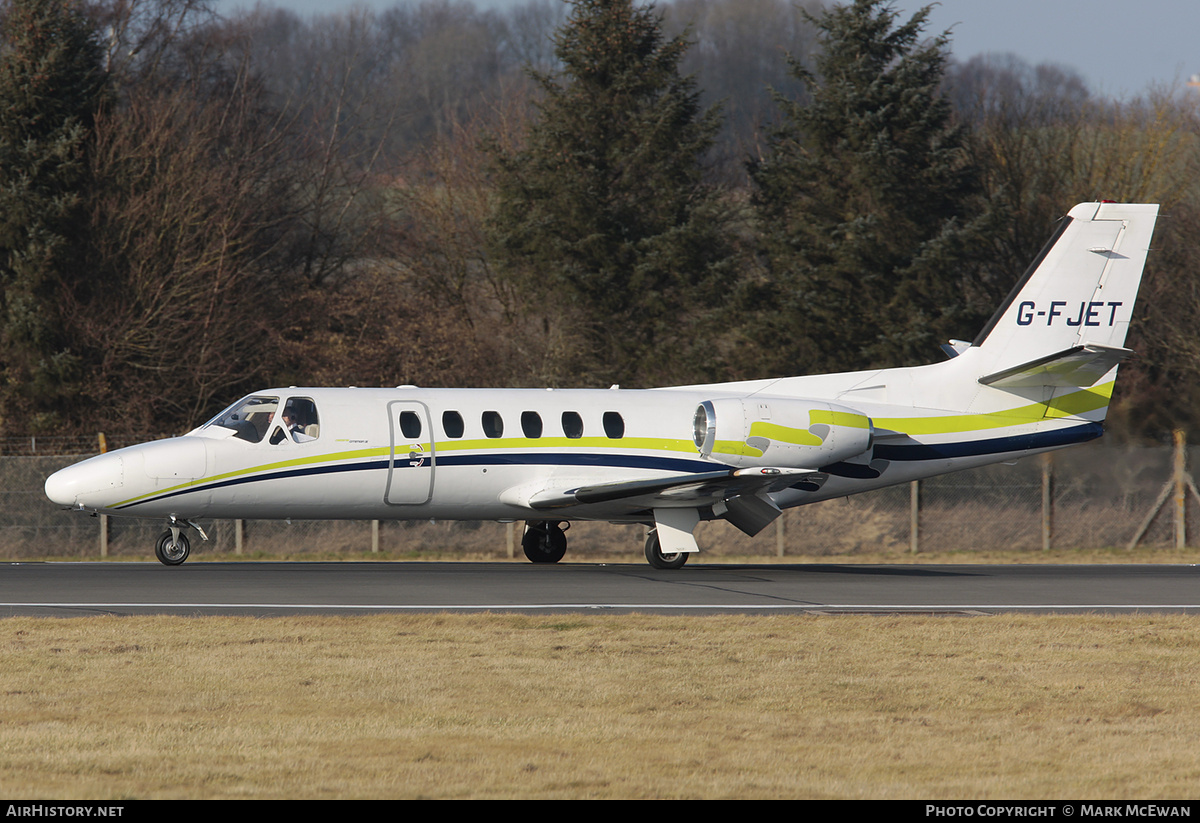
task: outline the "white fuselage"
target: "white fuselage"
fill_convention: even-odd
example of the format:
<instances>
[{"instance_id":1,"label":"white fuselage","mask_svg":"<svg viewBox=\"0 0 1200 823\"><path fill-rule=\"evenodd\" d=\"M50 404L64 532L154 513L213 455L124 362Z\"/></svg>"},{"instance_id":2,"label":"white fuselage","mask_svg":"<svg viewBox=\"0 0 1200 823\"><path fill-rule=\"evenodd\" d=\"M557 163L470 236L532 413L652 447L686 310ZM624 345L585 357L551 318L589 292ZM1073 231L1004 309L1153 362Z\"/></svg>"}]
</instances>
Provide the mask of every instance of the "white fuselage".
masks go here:
<instances>
[{"instance_id":1,"label":"white fuselage","mask_svg":"<svg viewBox=\"0 0 1200 823\"><path fill-rule=\"evenodd\" d=\"M739 398L749 408L761 397L776 409L790 398L805 400L821 392L872 420L872 440L863 452L826 462L821 451L779 455L767 451L760 463L827 472L828 480L819 488L788 488L768 495L778 507L786 508L1092 439L1101 432L1092 414L1045 420L1045 398L1011 409L1012 395L988 390L1009 407L955 412L911 405L914 374L925 370L939 385L959 363L951 361L932 367L657 390L531 390L299 388L258 391L283 405L292 396L310 400L319 414L319 434L309 441L287 435L272 445L266 430L278 425L277 411L257 443L240 439L229 429L211 423L181 437L147 443L98 456L65 470L47 481L47 494L62 505L100 513L150 518L375 519L526 519L546 516L528 505L539 493L620 481L704 473L746 464L738 454L702 454L694 439L694 418L700 402ZM556 518L650 521L649 508L635 500L556 508ZM900 404L877 401L895 397L911 401ZM936 399L936 384L921 393ZM420 429L402 430L415 419Z\"/></svg>"}]
</instances>

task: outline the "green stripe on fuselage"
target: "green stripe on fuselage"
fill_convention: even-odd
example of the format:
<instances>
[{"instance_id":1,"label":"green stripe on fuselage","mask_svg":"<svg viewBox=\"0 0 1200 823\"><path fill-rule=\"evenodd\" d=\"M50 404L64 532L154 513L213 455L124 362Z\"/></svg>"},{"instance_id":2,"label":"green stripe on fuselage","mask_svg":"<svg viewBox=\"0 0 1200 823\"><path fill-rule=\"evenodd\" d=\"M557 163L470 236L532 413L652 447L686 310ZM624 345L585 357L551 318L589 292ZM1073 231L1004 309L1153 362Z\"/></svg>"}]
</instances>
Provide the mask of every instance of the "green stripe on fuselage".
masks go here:
<instances>
[{"instance_id":1,"label":"green stripe on fuselage","mask_svg":"<svg viewBox=\"0 0 1200 823\"><path fill-rule=\"evenodd\" d=\"M1043 419L1062 419L1108 406L1113 387L1111 383L1071 393L1044 403L1036 403L988 414L954 414L924 417L876 418L874 422L877 426L912 435L931 435L978 431L1025 424ZM618 439L591 437L579 438L548 437L544 438L498 438L438 441L434 452L563 449L669 452L695 454L697 449L691 440L666 438L626 437ZM120 508L156 497L258 473L372 458L390 457L393 449L389 446L313 455L272 462L195 479L118 502L112 508ZM751 426L751 435L802 445L820 445L822 441L810 432L758 421ZM866 427L868 418L853 413L813 411L810 419L815 422L860 428ZM761 457L762 451L738 441L717 441L713 453ZM417 444L426 452L430 447L428 442Z\"/></svg>"},{"instance_id":2,"label":"green stripe on fuselage","mask_svg":"<svg viewBox=\"0 0 1200 823\"><path fill-rule=\"evenodd\" d=\"M173 493L206 484L228 480L261 472L305 466L311 466L348 460L388 456L391 452L391 448L374 448L308 456L255 466L191 480L165 489L156 490L115 504L114 508L122 507L161 495Z\"/></svg>"},{"instance_id":3,"label":"green stripe on fuselage","mask_svg":"<svg viewBox=\"0 0 1200 823\"><path fill-rule=\"evenodd\" d=\"M873 421L878 427L912 435L931 435L978 431L1026 424L1045 419L1059 419L1105 408L1109 404L1114 384L1109 383L1054 398L1047 403L1035 403L1006 410L983 414L956 414L941 416L894 418L877 418Z\"/></svg>"}]
</instances>

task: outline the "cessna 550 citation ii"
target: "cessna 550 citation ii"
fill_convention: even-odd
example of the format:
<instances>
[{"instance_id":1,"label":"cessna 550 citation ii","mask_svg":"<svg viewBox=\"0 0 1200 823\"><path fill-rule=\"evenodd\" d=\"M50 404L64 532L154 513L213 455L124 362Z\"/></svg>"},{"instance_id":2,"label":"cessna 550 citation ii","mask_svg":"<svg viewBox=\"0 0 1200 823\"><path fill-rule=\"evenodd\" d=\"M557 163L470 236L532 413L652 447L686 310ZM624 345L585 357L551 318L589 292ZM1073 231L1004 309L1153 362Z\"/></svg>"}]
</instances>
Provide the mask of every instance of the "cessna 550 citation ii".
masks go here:
<instances>
[{"instance_id":1,"label":"cessna 550 citation ii","mask_svg":"<svg viewBox=\"0 0 1200 823\"><path fill-rule=\"evenodd\" d=\"M1052 450L1100 437L1119 363L1133 352L1123 348L1159 206L1102 202L1075 206L975 342L950 341L947 361L927 366L643 390L275 388L245 397L187 435L124 448L63 469L46 480L47 497L66 508L89 513L163 519L169 526L156 543L156 556L167 565L182 564L191 550L186 530L202 518L295 519L442 519L526 521L522 547L532 562L557 562L565 553L564 522L590 520L646 524L646 559L657 569L679 568L698 547L692 531L701 520L725 519L750 536L759 533L787 508Z\"/></svg>"}]
</instances>

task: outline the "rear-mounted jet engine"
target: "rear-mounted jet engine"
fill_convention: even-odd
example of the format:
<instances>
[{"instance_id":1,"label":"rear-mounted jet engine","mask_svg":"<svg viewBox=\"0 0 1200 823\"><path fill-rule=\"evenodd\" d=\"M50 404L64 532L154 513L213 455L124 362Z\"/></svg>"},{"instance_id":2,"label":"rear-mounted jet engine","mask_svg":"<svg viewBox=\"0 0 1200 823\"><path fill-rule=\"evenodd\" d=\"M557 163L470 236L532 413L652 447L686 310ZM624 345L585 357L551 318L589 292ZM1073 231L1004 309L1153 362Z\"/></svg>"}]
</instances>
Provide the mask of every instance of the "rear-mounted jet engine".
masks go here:
<instances>
[{"instance_id":1,"label":"rear-mounted jet engine","mask_svg":"<svg viewBox=\"0 0 1200 823\"><path fill-rule=\"evenodd\" d=\"M864 453L871 448L873 427L870 418L850 408L822 402L789 398L752 396L743 398L727 398L704 401L697 407L694 419L694 443L703 456L737 467L773 466L791 468L816 468L845 460Z\"/></svg>"}]
</instances>

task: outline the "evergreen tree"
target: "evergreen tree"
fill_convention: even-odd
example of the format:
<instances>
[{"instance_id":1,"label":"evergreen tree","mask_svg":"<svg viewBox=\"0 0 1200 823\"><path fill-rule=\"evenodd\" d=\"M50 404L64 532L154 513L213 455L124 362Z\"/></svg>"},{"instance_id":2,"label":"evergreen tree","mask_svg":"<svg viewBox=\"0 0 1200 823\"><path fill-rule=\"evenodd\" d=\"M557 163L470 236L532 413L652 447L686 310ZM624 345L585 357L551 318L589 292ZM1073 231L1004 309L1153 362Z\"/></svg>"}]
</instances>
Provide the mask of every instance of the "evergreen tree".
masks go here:
<instances>
[{"instance_id":1,"label":"evergreen tree","mask_svg":"<svg viewBox=\"0 0 1200 823\"><path fill-rule=\"evenodd\" d=\"M73 0L12 0L0 13L0 244L0 411L6 431L38 432L50 429L59 421L59 410L70 401L81 372L57 306L56 298L67 277L86 282L86 273L78 271L86 220L82 203L87 174L86 153L93 122L105 88L101 49L93 28Z\"/></svg>"},{"instance_id":2,"label":"evergreen tree","mask_svg":"<svg viewBox=\"0 0 1200 823\"><path fill-rule=\"evenodd\" d=\"M938 343L952 336L971 338L987 314L972 310L965 272L971 248L989 222L981 203L979 182L965 150L966 132L954 121L952 107L940 88L948 57L947 34L922 39L929 7L919 10L906 24L896 25L897 14L885 0L858 0L832 8L813 21L819 30L815 73L792 61L792 71L806 86L810 103L778 99L785 120L770 137L768 156L750 165L770 275L757 299L779 359L776 369L822 371L928 363Z\"/></svg>"},{"instance_id":3,"label":"evergreen tree","mask_svg":"<svg viewBox=\"0 0 1200 823\"><path fill-rule=\"evenodd\" d=\"M703 160L721 123L717 109L702 110L693 79L679 74L679 64L689 45L684 37L665 38L661 17L652 6L636 7L628 0L573 0L573 11L554 39L562 71L552 74L531 72L544 94L523 151L497 154L499 199L491 233L496 258L528 300L545 308L547 320L568 318L575 336L575 356L563 357L541 376L551 382L652 381L683 375L689 329L713 298L710 290L730 270L726 207L703 178Z\"/></svg>"}]
</instances>

